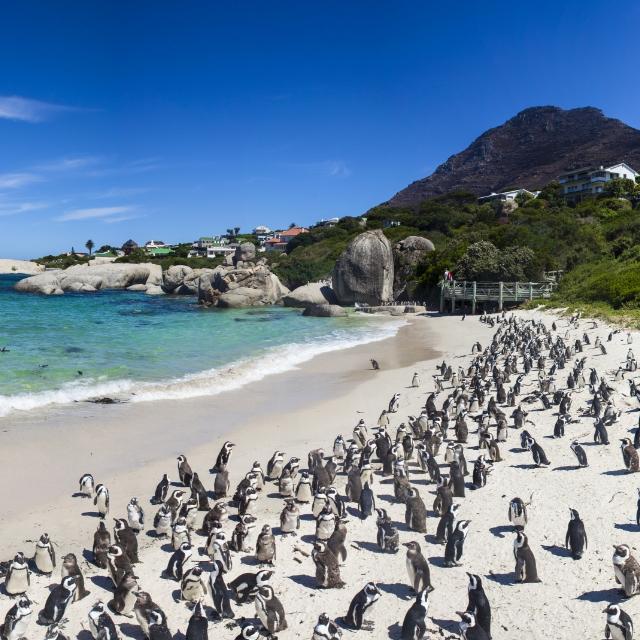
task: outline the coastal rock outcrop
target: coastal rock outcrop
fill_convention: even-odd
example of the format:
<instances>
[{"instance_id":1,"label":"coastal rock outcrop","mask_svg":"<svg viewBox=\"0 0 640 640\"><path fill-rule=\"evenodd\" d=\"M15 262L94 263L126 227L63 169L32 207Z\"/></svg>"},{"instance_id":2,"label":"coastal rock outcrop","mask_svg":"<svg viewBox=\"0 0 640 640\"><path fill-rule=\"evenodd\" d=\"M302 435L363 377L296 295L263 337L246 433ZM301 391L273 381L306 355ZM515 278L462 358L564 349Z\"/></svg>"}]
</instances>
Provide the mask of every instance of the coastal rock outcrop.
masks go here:
<instances>
[{"instance_id":1,"label":"coastal rock outcrop","mask_svg":"<svg viewBox=\"0 0 640 640\"><path fill-rule=\"evenodd\" d=\"M0 259L0 274L9 274L13 273L18 274L37 274L45 271L45 267L44 266L32 261L7 259Z\"/></svg>"},{"instance_id":2,"label":"coastal rock outcrop","mask_svg":"<svg viewBox=\"0 0 640 640\"><path fill-rule=\"evenodd\" d=\"M303 316L318 317L347 317L347 312L345 308L338 305L324 303L326 304L311 304L306 306L302 314Z\"/></svg>"},{"instance_id":3,"label":"coastal rock outcrop","mask_svg":"<svg viewBox=\"0 0 640 640\"><path fill-rule=\"evenodd\" d=\"M201 276L209 273L213 273L214 269L196 269L183 265L176 265L170 267L164 272L163 277L162 288L165 293L177 295L196 295L198 292L198 281Z\"/></svg>"},{"instance_id":4,"label":"coastal rock outcrop","mask_svg":"<svg viewBox=\"0 0 640 640\"><path fill-rule=\"evenodd\" d=\"M333 290L329 285L318 282L305 284L297 288L285 295L282 299L284 306L304 308L314 305L337 304L337 299Z\"/></svg>"},{"instance_id":5,"label":"coastal rock outcrop","mask_svg":"<svg viewBox=\"0 0 640 640\"><path fill-rule=\"evenodd\" d=\"M393 249L394 265L394 300L402 299L406 295L411 297L413 288L413 280L417 265L425 258L427 254L435 250L434 244L428 239L421 236L409 236L394 245Z\"/></svg>"},{"instance_id":6,"label":"coastal rock outcrop","mask_svg":"<svg viewBox=\"0 0 640 640\"><path fill-rule=\"evenodd\" d=\"M353 239L336 263L333 273L332 282L332 287L339 303L345 305L352 305L357 302L373 305L391 301L393 297L394 265L392 248L390 243L381 230L373 230L364 232Z\"/></svg>"},{"instance_id":7,"label":"coastal rock outcrop","mask_svg":"<svg viewBox=\"0 0 640 640\"><path fill-rule=\"evenodd\" d=\"M255 260L256 254L256 249L254 244L250 242L242 242L236 249L235 253L233 257L233 266L240 267L244 266L244 263L251 262Z\"/></svg>"},{"instance_id":8,"label":"coastal rock outcrop","mask_svg":"<svg viewBox=\"0 0 640 640\"><path fill-rule=\"evenodd\" d=\"M240 268L220 266L208 273L202 274L198 279L198 302L206 306L217 306L227 308L236 308L252 306L272 305L281 301L283 296L288 293L288 289L282 284L276 275L272 273L266 265L260 264Z\"/></svg>"},{"instance_id":9,"label":"coastal rock outcrop","mask_svg":"<svg viewBox=\"0 0 640 640\"><path fill-rule=\"evenodd\" d=\"M149 286L156 286L162 284L162 271L160 266L148 263L142 264L119 264L115 263L94 265L88 264L75 265L63 270L49 271L26 278L16 283L15 289L19 291L46 294L58 294L65 291L74 292L89 292L104 289L125 289L133 285L142 284Z\"/></svg>"}]
</instances>

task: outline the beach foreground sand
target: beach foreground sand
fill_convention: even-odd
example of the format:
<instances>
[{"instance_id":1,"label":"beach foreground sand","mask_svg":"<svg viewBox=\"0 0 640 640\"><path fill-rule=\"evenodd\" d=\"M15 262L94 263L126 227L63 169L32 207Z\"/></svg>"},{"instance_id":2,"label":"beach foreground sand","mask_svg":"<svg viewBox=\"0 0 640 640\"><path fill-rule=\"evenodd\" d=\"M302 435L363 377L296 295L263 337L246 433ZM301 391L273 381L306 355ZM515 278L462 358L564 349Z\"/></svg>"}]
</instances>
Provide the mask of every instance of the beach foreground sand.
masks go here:
<instances>
[{"instance_id":1,"label":"beach foreground sand","mask_svg":"<svg viewBox=\"0 0 640 640\"><path fill-rule=\"evenodd\" d=\"M157 509L148 502L163 472L177 481L176 456L184 453L210 491L214 477L208 473L224 440L237 443L230 465L232 491L256 459L265 465L276 448L301 459L304 468L309 450L322 447L330 452L337 433L348 438L361 417L372 428L394 392L401 393L400 410L390 416L390 434L410 415L418 415L434 385L432 376L441 360L466 369L475 340L486 346L494 331L474 318L426 317L416 319L391 339L316 358L296 371L274 376L231 393L212 398L107 406L86 405L0 420L0 443L3 453L0 525L0 559L7 560L20 550L31 557L36 539L46 530L55 542L59 558L72 551L79 557L90 595L67 609L69 637L88 638L87 613L95 601L112 598L107 572L92 565L90 551L98 519L91 501L72 496L82 473L90 472L111 491L111 510L107 524L111 529L112 517L125 517L128 500L137 495L145 509L148 529ZM612 544L635 544L640 531L635 522L637 478L624 472L618 439L637 426L636 400L628 397L627 380L610 384L619 390L615 402L622 412L619 422L609 429L610 446L592 446L593 419L567 426L567 436L552 440L554 411L542 411L540 402L530 408L528 430L539 440L552 463L549 468L533 468L531 454L520 449L518 431L510 429L508 442L501 444L502 457L483 489L466 490L459 516L472 522L460 568L443 567L444 547L433 541L438 519L430 511L426 537L404 527L404 506L394 500L392 479L375 475L377 505L386 508L400 531L400 543L417 540L431 564L430 637L457 636L457 612L467 608L467 571L481 575L493 610L492 638L603 638L605 604L621 600L611 566ZM372 630L354 632L358 638L398 637L404 615L413 602L406 573L404 548L395 556L377 551L375 517L360 521L353 503L349 507L347 559L340 571L345 588L326 590L316 588L314 562L294 549L311 552L315 525L309 505L301 505L302 523L298 537L277 538L277 558L272 585L283 603L289 626L280 638L310 638L320 612L335 619L345 615L350 601L368 580L376 581L383 597L365 616L375 624ZM134 568L140 584L165 611L173 634L184 633L191 611L177 599L180 584L160 577L170 557L167 542L141 532L139 541L141 563ZM514 584L513 534L507 518L508 502L515 495L530 503L527 531L542 583ZM629 349L625 333L617 333L607 345L608 355L587 346L588 364L611 379ZM574 562L564 548L570 506L579 511L590 538L584 559ZM258 499L257 526L250 541L252 547L263 523L278 528L283 502L274 484L267 485ZM29 594L42 608L50 585L59 581L59 566L51 578L34 574ZM435 488L419 470L410 478L431 511ZM226 579L258 568L251 554L233 554L233 567ZM605 341L609 330L584 320L566 336L572 340L586 332ZM211 622L209 638L235 638L241 629L226 622ZM123 638L143 638L135 620L114 616ZM584 443L590 466L579 470L569 445L573 437ZM465 452L470 469L479 452L473 426ZM255 617L254 605L234 605L236 620ZM589 395L587 391L574 394L574 414L579 414ZM523 384L523 396L537 388L535 370ZM633 599L621 605L633 617L639 614L639 600ZM5 594L0 595L0 617L4 617L12 602ZM367 370L369 356L380 360L381 371ZM518 316L543 318L550 326L552 317L518 311ZM564 387L569 368L557 373L558 386ZM422 385L410 389L412 374L418 371ZM29 638L45 637L33 621ZM208 556L194 553L206 569L211 566ZM346 478L340 473L335 484L342 494ZM568 324L567 319L555 319L562 335ZM439 408L450 389L446 387L436 400ZM207 539L194 535L194 545L201 548ZM236 523L228 521L224 529L229 537Z\"/></svg>"}]
</instances>

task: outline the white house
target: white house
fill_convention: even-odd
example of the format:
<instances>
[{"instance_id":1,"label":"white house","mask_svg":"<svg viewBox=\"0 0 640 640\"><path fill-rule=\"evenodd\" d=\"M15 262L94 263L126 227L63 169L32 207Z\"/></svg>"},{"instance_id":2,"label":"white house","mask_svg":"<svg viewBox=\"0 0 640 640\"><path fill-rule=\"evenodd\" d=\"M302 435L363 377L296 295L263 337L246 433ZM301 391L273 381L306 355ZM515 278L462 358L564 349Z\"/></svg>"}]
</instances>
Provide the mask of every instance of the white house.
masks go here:
<instances>
[{"instance_id":1,"label":"white house","mask_svg":"<svg viewBox=\"0 0 640 640\"><path fill-rule=\"evenodd\" d=\"M540 192L538 191L532 192L526 189L520 188L498 193L492 192L492 193L478 198L478 202L481 204L498 201L515 201L518 196L522 194L535 198Z\"/></svg>"},{"instance_id":2,"label":"white house","mask_svg":"<svg viewBox=\"0 0 640 640\"><path fill-rule=\"evenodd\" d=\"M337 225L339 221L339 217L331 217L333 218L326 219L322 219L317 222L315 226L320 227L333 227Z\"/></svg>"},{"instance_id":3,"label":"white house","mask_svg":"<svg viewBox=\"0 0 640 640\"><path fill-rule=\"evenodd\" d=\"M144 248L146 249L165 248L169 246L170 245L168 245L162 241L158 240L150 240L145 243Z\"/></svg>"},{"instance_id":4,"label":"white house","mask_svg":"<svg viewBox=\"0 0 640 640\"><path fill-rule=\"evenodd\" d=\"M624 162L607 167L601 166L597 168L587 167L580 169L568 171L558 177L558 181L562 186L565 197L572 199L584 196L595 195L603 191L606 183L615 179L630 179L634 181L640 174Z\"/></svg>"}]
</instances>

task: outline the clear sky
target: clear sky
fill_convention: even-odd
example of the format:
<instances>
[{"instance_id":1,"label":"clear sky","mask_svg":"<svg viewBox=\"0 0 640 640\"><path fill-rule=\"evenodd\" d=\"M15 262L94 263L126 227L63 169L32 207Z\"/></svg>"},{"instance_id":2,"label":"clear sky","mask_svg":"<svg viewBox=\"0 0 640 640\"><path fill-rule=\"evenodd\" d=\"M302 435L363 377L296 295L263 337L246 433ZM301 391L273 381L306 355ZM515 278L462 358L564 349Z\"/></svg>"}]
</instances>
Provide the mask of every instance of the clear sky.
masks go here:
<instances>
[{"instance_id":1,"label":"clear sky","mask_svg":"<svg viewBox=\"0 0 640 640\"><path fill-rule=\"evenodd\" d=\"M567 108L591 105L640 129L638 69L639 61L640 3L605 4L591 0L478 2L307 0L213 1L169 0L20 0L3 4L0 26L0 257L33 257L84 246L85 240L120 245L125 239L187 241L237 226L309 224L321 218L361 213L432 170L482 132L529 106L552 104Z\"/></svg>"}]
</instances>

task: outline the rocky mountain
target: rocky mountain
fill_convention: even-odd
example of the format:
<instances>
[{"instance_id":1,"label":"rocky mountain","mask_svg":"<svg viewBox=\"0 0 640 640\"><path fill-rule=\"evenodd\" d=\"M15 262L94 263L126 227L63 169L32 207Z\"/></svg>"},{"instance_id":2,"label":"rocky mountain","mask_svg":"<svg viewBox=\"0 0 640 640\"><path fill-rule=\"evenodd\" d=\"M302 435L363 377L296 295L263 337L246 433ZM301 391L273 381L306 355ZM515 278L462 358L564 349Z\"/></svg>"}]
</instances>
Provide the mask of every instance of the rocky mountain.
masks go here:
<instances>
[{"instance_id":1,"label":"rocky mountain","mask_svg":"<svg viewBox=\"0 0 640 640\"><path fill-rule=\"evenodd\" d=\"M413 183L392 197L386 204L393 206L415 206L426 199L452 191L469 191L479 196L513 187L539 189L567 170L591 165L598 166L623 161L640 171L640 130L635 129L616 119L606 117L598 108L588 107L566 110L552 106L528 108L501 125L485 132L463 151L452 156L431 175Z\"/></svg>"}]
</instances>

